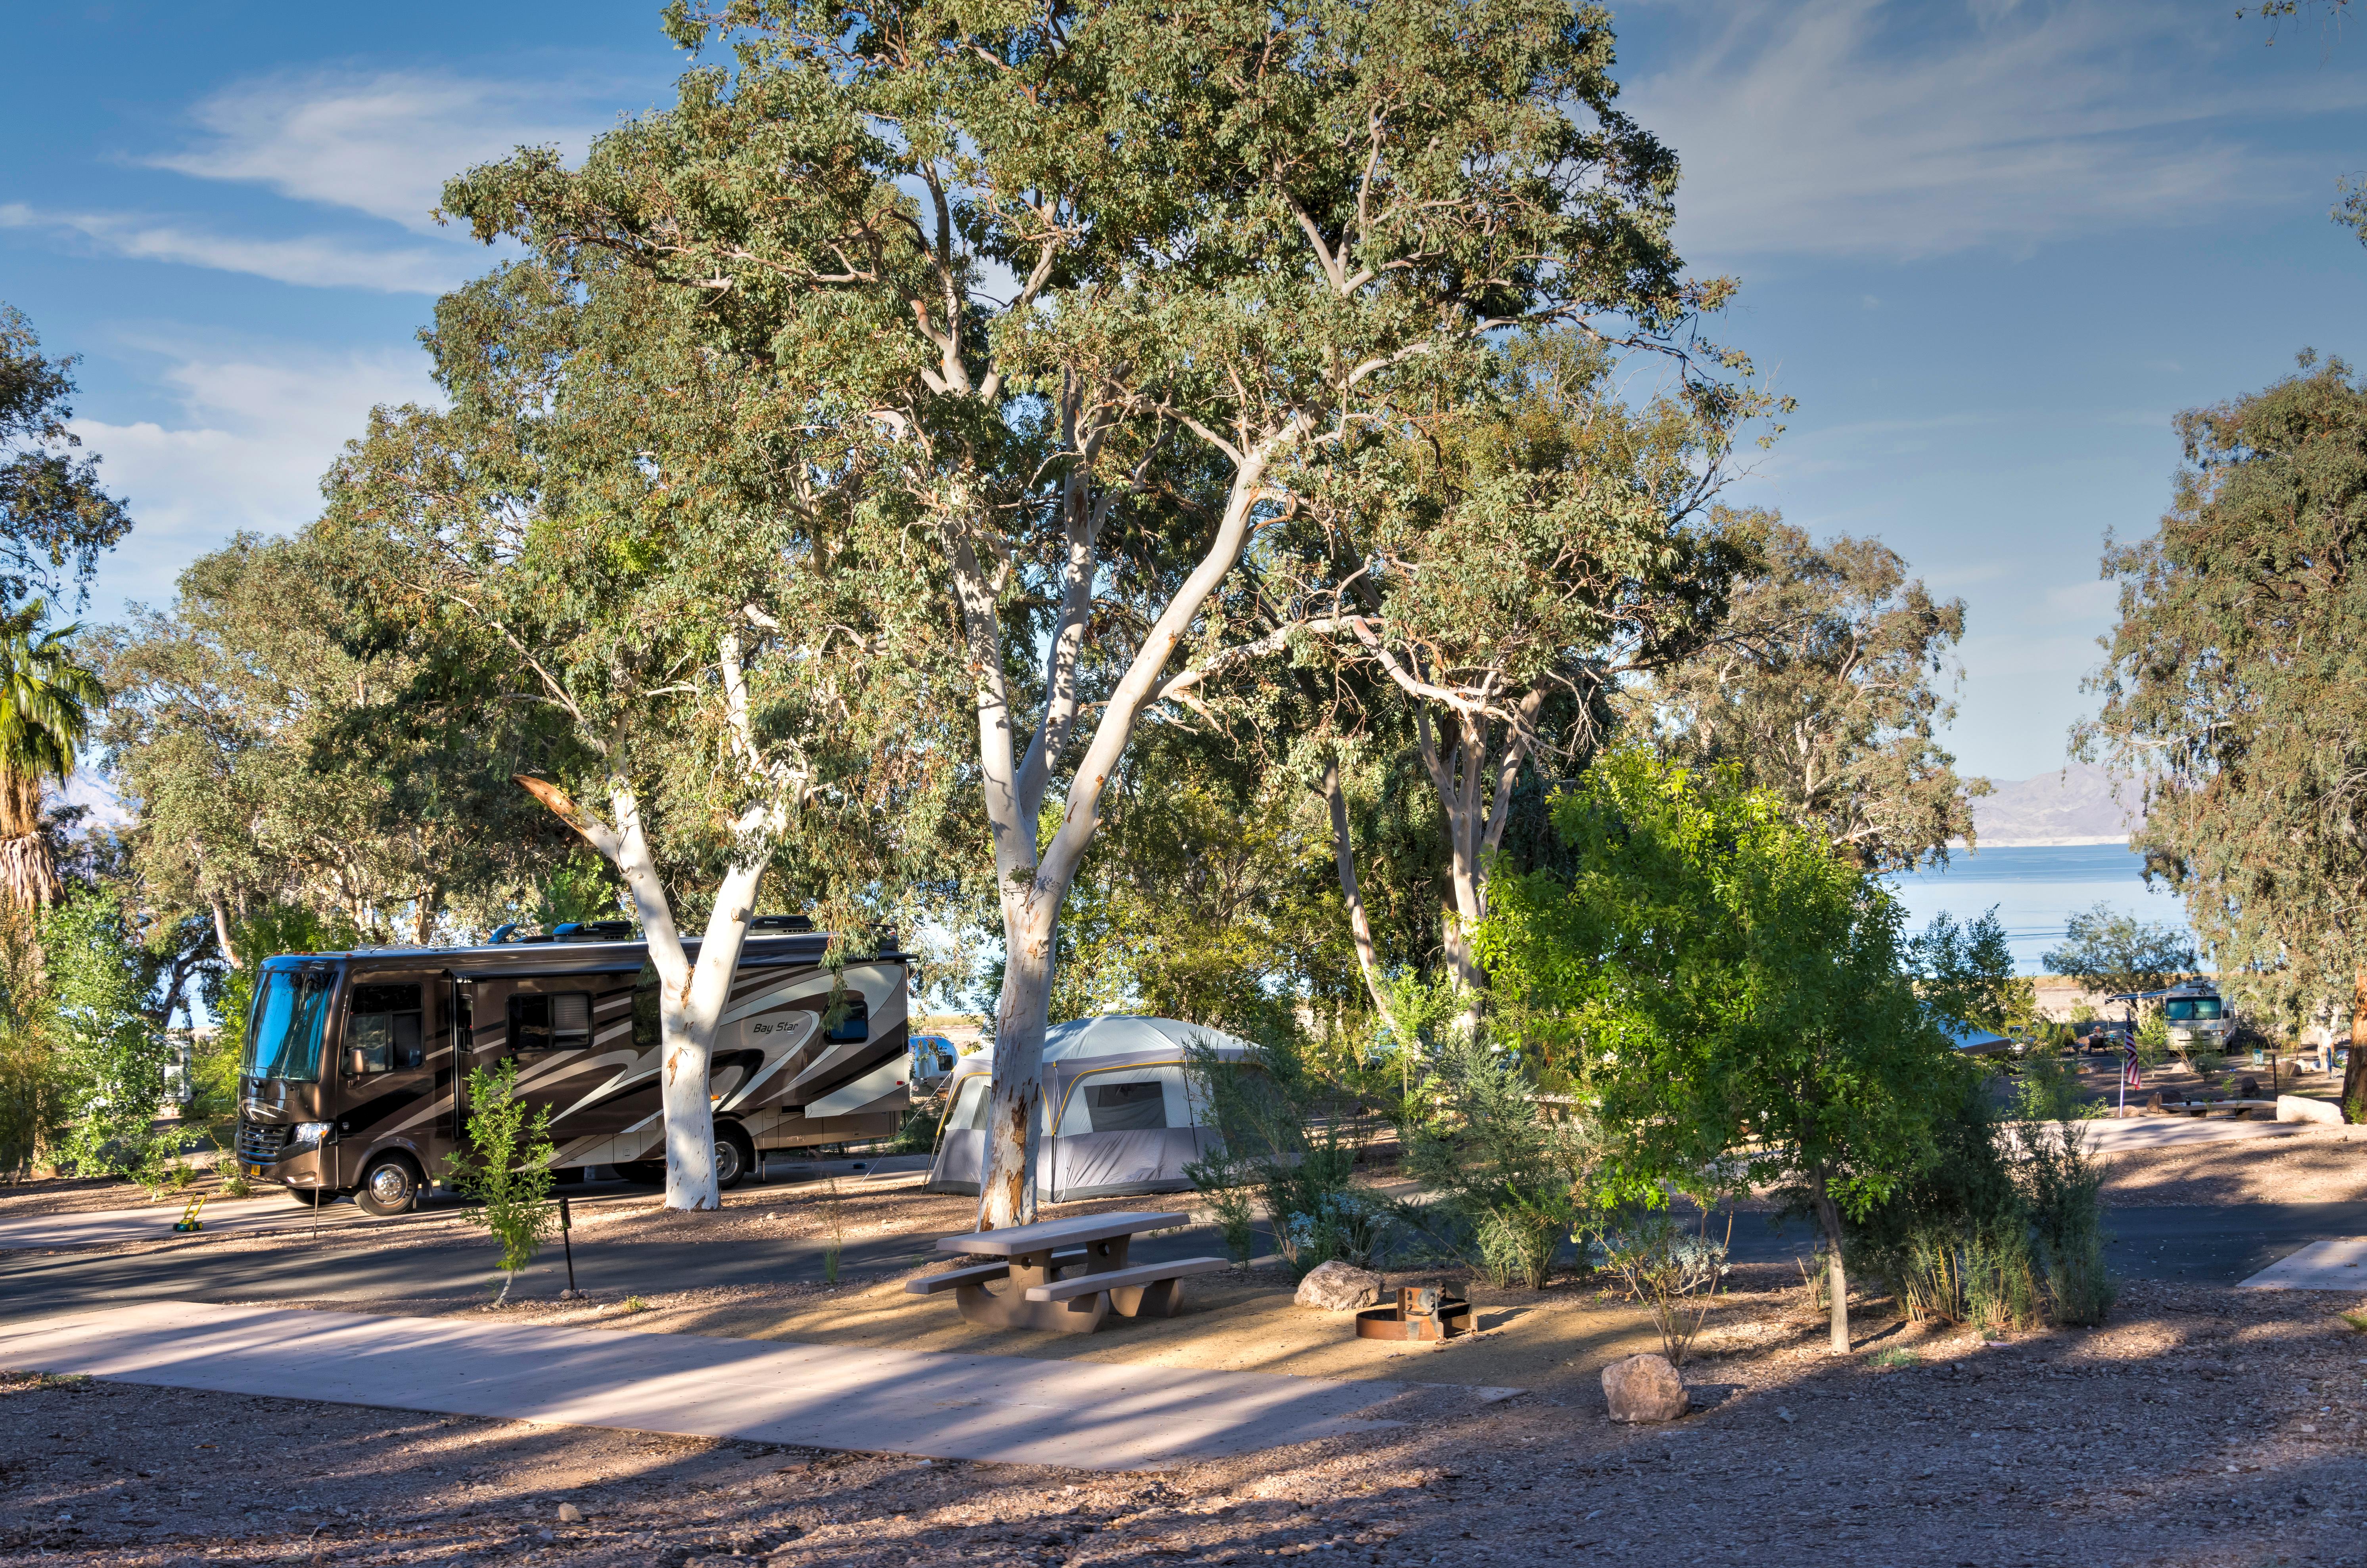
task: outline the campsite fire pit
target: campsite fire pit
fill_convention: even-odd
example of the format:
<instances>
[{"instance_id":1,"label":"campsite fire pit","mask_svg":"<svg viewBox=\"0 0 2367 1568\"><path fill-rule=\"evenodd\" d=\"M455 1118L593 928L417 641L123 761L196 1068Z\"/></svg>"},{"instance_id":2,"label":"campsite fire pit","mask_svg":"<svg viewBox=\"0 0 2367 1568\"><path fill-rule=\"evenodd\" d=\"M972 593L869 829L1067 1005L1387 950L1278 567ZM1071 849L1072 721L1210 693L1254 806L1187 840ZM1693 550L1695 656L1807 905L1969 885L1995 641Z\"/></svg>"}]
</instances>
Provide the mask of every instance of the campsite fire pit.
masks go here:
<instances>
[{"instance_id":1,"label":"campsite fire pit","mask_svg":"<svg viewBox=\"0 0 2367 1568\"><path fill-rule=\"evenodd\" d=\"M1446 1294L1437 1287L1400 1287L1396 1305L1373 1307L1357 1313L1356 1323L1357 1337L1376 1339L1427 1341L1441 1340L1469 1332L1472 1326L1471 1308L1467 1301Z\"/></svg>"}]
</instances>

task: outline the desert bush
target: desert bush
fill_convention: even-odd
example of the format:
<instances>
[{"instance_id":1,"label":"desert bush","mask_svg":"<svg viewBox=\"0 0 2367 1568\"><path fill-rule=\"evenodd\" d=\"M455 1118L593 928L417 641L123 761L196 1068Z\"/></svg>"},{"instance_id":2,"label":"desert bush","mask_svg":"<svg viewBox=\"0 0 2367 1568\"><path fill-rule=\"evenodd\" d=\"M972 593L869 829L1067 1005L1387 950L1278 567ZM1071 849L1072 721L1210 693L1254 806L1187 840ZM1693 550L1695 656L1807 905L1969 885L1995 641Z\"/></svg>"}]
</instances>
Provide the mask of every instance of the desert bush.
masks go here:
<instances>
[{"instance_id":1,"label":"desert bush","mask_svg":"<svg viewBox=\"0 0 2367 1568\"><path fill-rule=\"evenodd\" d=\"M2028 1326L2037 1319L2037 1293L2027 1213L2003 1141L1988 1083L1981 1076L1967 1071L1945 1114L1934 1121L1935 1159L1852 1227L1849 1241L1857 1264L1882 1277L1909 1319L2006 1327Z\"/></svg>"},{"instance_id":2,"label":"desert bush","mask_svg":"<svg viewBox=\"0 0 2367 1568\"><path fill-rule=\"evenodd\" d=\"M1226 1061L1205 1041L1188 1044L1186 1071L1218 1145L1185 1171L1215 1205L1237 1203L1243 1260L1247 1251L1249 1192L1263 1196L1278 1251L1297 1278L1334 1258L1367 1268L1382 1268L1393 1254L1399 1236L1397 1206L1354 1181L1356 1151L1345 1132L1358 1105L1353 1090L1315 1066L1296 1037L1284 1036L1260 1045L1250 1062Z\"/></svg>"},{"instance_id":3,"label":"desert bush","mask_svg":"<svg viewBox=\"0 0 2367 1568\"><path fill-rule=\"evenodd\" d=\"M1725 1237L1713 1238L1708 1232L1709 1212L1705 1207L1690 1231L1663 1210L1642 1211L1600 1229L1590 1249L1595 1264L1618 1277L1651 1314L1670 1364L1681 1366L1714 1303L1727 1273L1731 1219Z\"/></svg>"},{"instance_id":4,"label":"desert bush","mask_svg":"<svg viewBox=\"0 0 2367 1568\"><path fill-rule=\"evenodd\" d=\"M1246 1269L1254 1250L1254 1215L1257 1179L1252 1164L1218 1141L1199 1158L1183 1165L1183 1174L1205 1199L1225 1241L1229 1256L1237 1269Z\"/></svg>"},{"instance_id":5,"label":"desert bush","mask_svg":"<svg viewBox=\"0 0 2367 1568\"><path fill-rule=\"evenodd\" d=\"M1591 1215L1587 1179L1598 1160L1592 1127L1573 1107L1540 1100L1531 1076L1512 1052L1492 1049L1478 1032L1457 1032L1439 1046L1426 1115L1400 1127L1407 1172L1437 1199L1452 1224L1431 1226L1433 1235L1459 1247L1493 1283L1546 1286L1563 1240L1584 1229Z\"/></svg>"},{"instance_id":6,"label":"desert bush","mask_svg":"<svg viewBox=\"0 0 2367 1568\"><path fill-rule=\"evenodd\" d=\"M2048 1115L2055 1107L2036 1095L2025 1094L2015 1132L2017 1172L2045 1277L2050 1313L2056 1322L2067 1325L2096 1326L2104 1324L2118 1293L2105 1263L2101 1193L2106 1166L2087 1147L2087 1115Z\"/></svg>"},{"instance_id":7,"label":"desert bush","mask_svg":"<svg viewBox=\"0 0 2367 1568\"><path fill-rule=\"evenodd\" d=\"M468 1077L468 1150L447 1157L449 1182L479 1205L463 1211L463 1218L486 1229L501 1247L502 1288L493 1304L504 1305L516 1274L529 1266L539 1247L558 1225L557 1209L548 1199L554 1176L549 1162L555 1152L548 1135L549 1108L540 1107L531 1117L516 1093L518 1065L514 1058L489 1068L472 1066Z\"/></svg>"}]
</instances>

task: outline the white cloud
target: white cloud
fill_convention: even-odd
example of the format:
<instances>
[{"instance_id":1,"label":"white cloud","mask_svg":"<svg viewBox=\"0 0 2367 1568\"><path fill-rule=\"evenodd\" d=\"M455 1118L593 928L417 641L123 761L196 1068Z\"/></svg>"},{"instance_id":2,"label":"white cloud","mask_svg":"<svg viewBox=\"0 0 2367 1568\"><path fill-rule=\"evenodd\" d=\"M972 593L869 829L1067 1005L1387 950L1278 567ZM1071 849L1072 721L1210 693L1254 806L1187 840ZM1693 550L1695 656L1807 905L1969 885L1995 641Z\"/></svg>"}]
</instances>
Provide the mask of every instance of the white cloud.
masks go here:
<instances>
[{"instance_id":1,"label":"white cloud","mask_svg":"<svg viewBox=\"0 0 2367 1568\"><path fill-rule=\"evenodd\" d=\"M209 137L199 145L147 160L153 165L207 179L258 183L297 199L357 209L429 232L443 182L474 164L504 156L519 146L554 144L578 153L606 117L584 107L592 98L615 93L614 84L501 81L432 71L367 73L289 73L246 81L209 96L193 114Z\"/></svg>"},{"instance_id":2,"label":"white cloud","mask_svg":"<svg viewBox=\"0 0 2367 1568\"><path fill-rule=\"evenodd\" d=\"M2192 17L2120 5L1958 8L1865 0L1723 0L1683 9L1698 31L1683 65L1632 82L1621 105L1677 148L1683 163L1678 237L1690 256L1783 253L1911 259L1989 245L2017 250L2056 236L2215 220L2238 209L2290 203L2326 181L2318 158L2268 152L2224 129L2235 118L2357 109L2367 92L2353 66L2254 83L2198 40Z\"/></svg>"},{"instance_id":3,"label":"white cloud","mask_svg":"<svg viewBox=\"0 0 2367 1568\"><path fill-rule=\"evenodd\" d=\"M302 526L321 511L320 479L345 442L362 434L372 405L437 399L425 355L415 349L334 354L272 349L230 352L164 340L133 345L166 356L167 367L157 379L175 391L183 416L172 423L75 421L74 431L100 458L108 488L129 501L134 532L101 566L91 614L110 620L127 601L169 604L176 577L192 561L243 528L277 535Z\"/></svg>"},{"instance_id":4,"label":"white cloud","mask_svg":"<svg viewBox=\"0 0 2367 1568\"><path fill-rule=\"evenodd\" d=\"M377 245L356 240L317 235L271 239L228 236L181 227L171 220L122 213L72 213L43 211L18 203L0 204L0 228L44 231L74 236L105 252L134 259L182 264L254 275L286 283L323 288L358 288L394 293L439 294L462 280L483 259L457 245L435 249L410 244Z\"/></svg>"}]
</instances>

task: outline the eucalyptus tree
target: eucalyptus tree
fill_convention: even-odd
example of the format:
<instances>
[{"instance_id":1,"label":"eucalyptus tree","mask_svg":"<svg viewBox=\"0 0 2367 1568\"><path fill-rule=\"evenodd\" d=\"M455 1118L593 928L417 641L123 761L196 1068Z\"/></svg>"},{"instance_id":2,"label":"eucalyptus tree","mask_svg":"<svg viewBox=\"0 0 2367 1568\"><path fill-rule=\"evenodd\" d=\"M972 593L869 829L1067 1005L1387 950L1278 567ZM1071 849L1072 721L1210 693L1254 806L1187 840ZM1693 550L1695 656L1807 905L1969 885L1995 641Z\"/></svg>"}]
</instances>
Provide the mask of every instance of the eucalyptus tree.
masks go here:
<instances>
[{"instance_id":1,"label":"eucalyptus tree","mask_svg":"<svg viewBox=\"0 0 2367 1568\"><path fill-rule=\"evenodd\" d=\"M2367 391L2343 362L2302 355L2299 374L2232 402L2180 415L2183 457L2170 507L2151 536L2107 547L2103 573L2120 581L2119 618L2090 688L2103 698L2096 717L2075 733L2082 750L2146 779L2146 818L2131 843L2185 900L2190 924L2231 988L2318 1000L2350 997L2353 1044L2341 1098L2354 1121L2367 1111L2367 657L2358 633L2367 604L2359 561L2367 545Z\"/></svg>"},{"instance_id":2,"label":"eucalyptus tree","mask_svg":"<svg viewBox=\"0 0 2367 1568\"><path fill-rule=\"evenodd\" d=\"M872 434L863 519L925 562L933 600L957 617L976 749L968 765L987 825L1007 960L997 1010L983 1224L1030 1217L1043 1040L1060 906L1101 818L1103 795L1179 648L1217 653L1242 630L1212 598L1255 534L1289 507L1297 468L1409 397L1457 397L1493 332L1545 320L1599 320L1606 335L1666 337L1702 304L1666 243L1675 160L1615 108L1607 17L1558 0L1342 0L946 4L940 0L843 5L736 0L712 11L670 10L680 42L728 39L733 62L687 73L674 107L607 133L573 173L545 150L474 171L447 187L444 205L486 239L512 233L562 268L613 255L682 293L708 340L865 414Z\"/></svg>"},{"instance_id":3,"label":"eucalyptus tree","mask_svg":"<svg viewBox=\"0 0 2367 1568\"><path fill-rule=\"evenodd\" d=\"M1501 350L1480 398L1433 412L1405 408L1395 426L1329 467L1298 526L1282 529L1259 556L1257 589L1274 628L1263 645L1317 671L1312 732L1343 891L1362 966L1385 1021L1391 1010L1373 957L1335 739L1353 728L1367 748L1383 734L1419 759L1444 835L1443 957L1476 1021L1485 981L1468 937L1487 917L1489 864L1502 847L1523 771L1542 761L1576 774L1614 724L1625 689L1702 644L1721 622L1727 583L1750 558L1750 539L1733 536L1713 511L1737 423L1770 402L1727 382L1687 382L1637 410L1615 395L1614 356L1581 331L1516 337ZM1239 651L1211 662L1247 671Z\"/></svg>"},{"instance_id":4,"label":"eucalyptus tree","mask_svg":"<svg viewBox=\"0 0 2367 1568\"><path fill-rule=\"evenodd\" d=\"M475 699L465 639L456 641L433 620L377 615L367 601L373 559L314 526L278 540L243 535L189 566L168 608L136 607L126 624L101 634L102 671L113 696L100 730L105 769L135 816L125 830L138 872L155 898L209 913L223 960L241 964L241 925L288 904L333 919L369 940L421 942L509 902L565 835L508 782L511 773L539 764L551 739L531 710Z\"/></svg>"},{"instance_id":5,"label":"eucalyptus tree","mask_svg":"<svg viewBox=\"0 0 2367 1568\"><path fill-rule=\"evenodd\" d=\"M433 622L484 679L483 702L533 706L552 717L563 741L515 782L616 867L639 918L658 986L669 1207L716 1207L708 1066L712 1043L766 874L787 861L811 874L806 891L838 896L881 881L873 832L877 788L911 780L896 761L918 728L881 683L861 678L873 651L914 599L892 565L878 573L816 525L815 496L847 459L809 401L798 424L784 425L774 373L698 344L684 330L691 302L629 268L592 266L569 276L529 264L502 269L442 299L427 342L449 409L381 409L330 476L324 528L376 563L369 591L376 615ZM695 960L683 935L689 920L704 920Z\"/></svg>"},{"instance_id":6,"label":"eucalyptus tree","mask_svg":"<svg viewBox=\"0 0 2367 1568\"><path fill-rule=\"evenodd\" d=\"M125 505L103 489L95 457L76 455L81 440L71 431L74 359L42 355L38 334L22 312L0 303L0 607L10 607L36 592L82 603L99 555L116 545L132 526Z\"/></svg>"},{"instance_id":7,"label":"eucalyptus tree","mask_svg":"<svg viewBox=\"0 0 2367 1568\"><path fill-rule=\"evenodd\" d=\"M1665 749L1688 762L1738 765L1750 784L1771 789L1841 851L1870 870L1895 870L1945 857L1952 840L1976 841L1970 801L1990 790L1986 779L1963 779L1935 736L1955 713L1940 684L1952 674L1951 655L1965 627L1963 601L1935 600L1896 553L1875 540L1840 536L1820 546L1796 528L1765 516L1750 519L1761 540L1755 567L1737 583L1727 617L1697 655L1662 672L1650 692Z\"/></svg>"}]
</instances>

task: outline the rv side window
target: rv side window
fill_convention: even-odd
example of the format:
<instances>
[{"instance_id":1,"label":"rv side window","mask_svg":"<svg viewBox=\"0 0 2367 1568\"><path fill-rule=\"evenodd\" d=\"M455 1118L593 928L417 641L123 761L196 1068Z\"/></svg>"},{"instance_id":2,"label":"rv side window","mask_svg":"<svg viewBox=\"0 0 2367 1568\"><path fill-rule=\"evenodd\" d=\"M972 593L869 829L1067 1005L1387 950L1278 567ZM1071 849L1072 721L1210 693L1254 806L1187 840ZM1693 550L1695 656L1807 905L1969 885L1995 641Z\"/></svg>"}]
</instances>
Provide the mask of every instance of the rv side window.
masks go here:
<instances>
[{"instance_id":1,"label":"rv side window","mask_svg":"<svg viewBox=\"0 0 2367 1568\"><path fill-rule=\"evenodd\" d=\"M869 1037L869 1025L866 999L858 994L854 994L845 998L845 1010L843 1016L825 1029L824 1039L831 1043L861 1043Z\"/></svg>"},{"instance_id":2,"label":"rv side window","mask_svg":"<svg viewBox=\"0 0 2367 1568\"><path fill-rule=\"evenodd\" d=\"M513 1052L589 1046L591 1040L591 996L585 992L512 995L508 1002L508 1039Z\"/></svg>"},{"instance_id":3,"label":"rv side window","mask_svg":"<svg viewBox=\"0 0 2367 1568\"><path fill-rule=\"evenodd\" d=\"M416 983L357 985L352 991L346 1041L348 1069L354 1076L362 1076L419 1067L424 1065L422 986Z\"/></svg>"},{"instance_id":4,"label":"rv side window","mask_svg":"<svg viewBox=\"0 0 2367 1568\"><path fill-rule=\"evenodd\" d=\"M640 977L637 980L631 1002L631 1037L633 1047L638 1053L657 1050L662 1041L662 1024L659 983L653 967L645 964Z\"/></svg>"}]
</instances>

